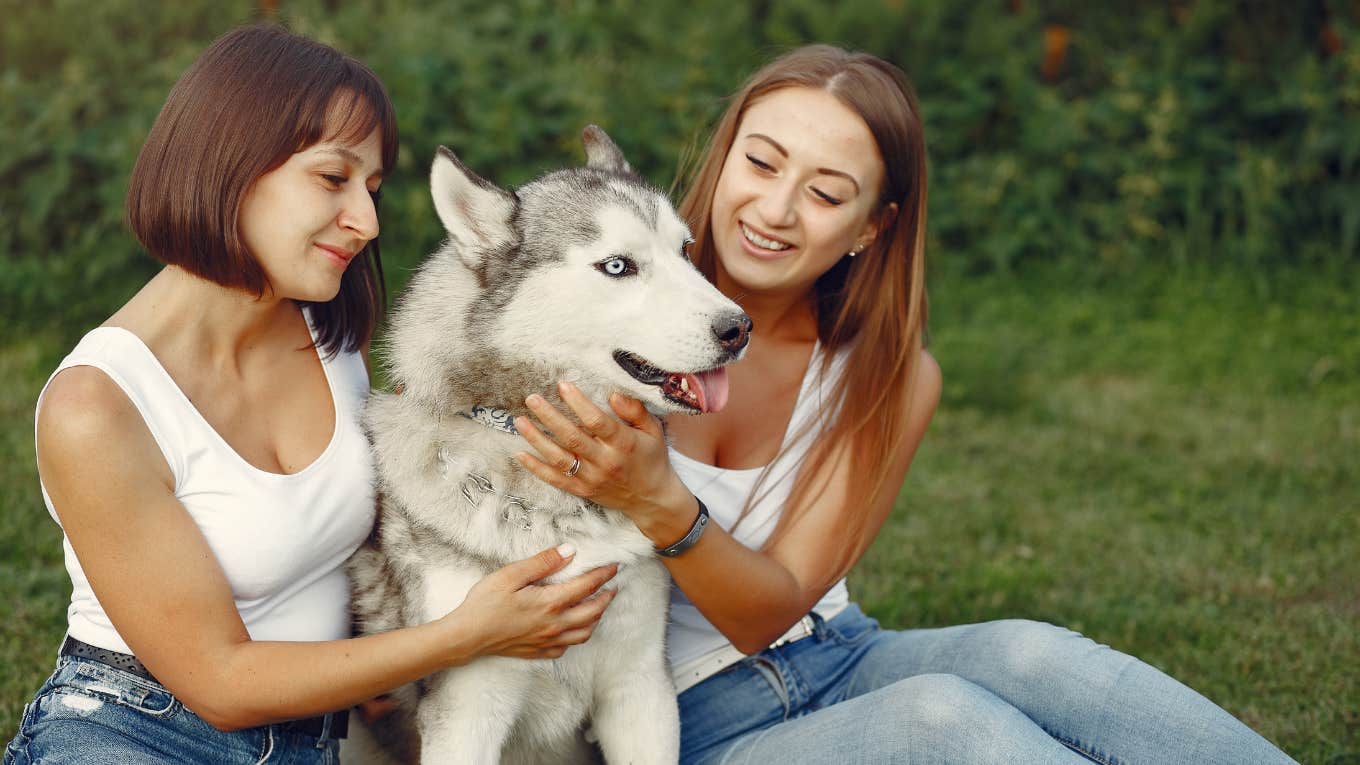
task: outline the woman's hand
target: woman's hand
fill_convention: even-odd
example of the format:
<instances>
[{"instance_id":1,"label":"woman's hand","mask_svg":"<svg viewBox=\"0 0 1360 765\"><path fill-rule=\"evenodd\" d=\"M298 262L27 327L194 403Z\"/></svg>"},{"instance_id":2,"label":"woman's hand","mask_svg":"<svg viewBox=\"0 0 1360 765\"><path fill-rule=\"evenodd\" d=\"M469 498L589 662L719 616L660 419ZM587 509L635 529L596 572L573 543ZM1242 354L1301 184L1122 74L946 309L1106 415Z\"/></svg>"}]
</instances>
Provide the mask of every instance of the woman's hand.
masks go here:
<instances>
[{"instance_id":1,"label":"woman's hand","mask_svg":"<svg viewBox=\"0 0 1360 765\"><path fill-rule=\"evenodd\" d=\"M599 589L617 573L617 564L601 566L562 583L540 584L542 579L562 569L572 558L575 551L565 545L546 550L530 558L512 563L488 575L474 585L463 602L444 619L455 631L471 631L473 644L463 660L488 655L533 659L559 658L569 646L585 642L591 635L605 609L617 593L614 589Z\"/></svg>"},{"instance_id":2,"label":"woman's hand","mask_svg":"<svg viewBox=\"0 0 1360 765\"><path fill-rule=\"evenodd\" d=\"M654 544L667 545L684 535L698 510L694 499L670 466L662 423L648 412L640 401L614 393L608 401L617 418L600 409L571 384L563 381L558 387L561 397L580 421L579 426L538 394L528 397L526 404L552 436L525 417L517 418L514 425L539 455L522 452L515 456L522 465L540 479L564 491L625 513Z\"/></svg>"}]
</instances>

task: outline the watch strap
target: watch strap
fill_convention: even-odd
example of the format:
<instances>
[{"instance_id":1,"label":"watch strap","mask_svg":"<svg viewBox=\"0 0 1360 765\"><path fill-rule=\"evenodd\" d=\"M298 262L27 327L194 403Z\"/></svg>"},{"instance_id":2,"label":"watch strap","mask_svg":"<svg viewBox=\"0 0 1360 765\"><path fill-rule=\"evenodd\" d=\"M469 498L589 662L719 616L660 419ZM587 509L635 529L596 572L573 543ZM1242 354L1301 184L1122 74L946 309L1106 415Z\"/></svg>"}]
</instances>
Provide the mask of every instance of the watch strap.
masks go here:
<instances>
[{"instance_id":1,"label":"watch strap","mask_svg":"<svg viewBox=\"0 0 1360 765\"><path fill-rule=\"evenodd\" d=\"M663 557L675 557L686 551L695 545L703 533L710 520L709 512L703 501L695 497L699 509L699 513L690 529L680 540L664 548L656 548L654 552Z\"/></svg>"}]
</instances>

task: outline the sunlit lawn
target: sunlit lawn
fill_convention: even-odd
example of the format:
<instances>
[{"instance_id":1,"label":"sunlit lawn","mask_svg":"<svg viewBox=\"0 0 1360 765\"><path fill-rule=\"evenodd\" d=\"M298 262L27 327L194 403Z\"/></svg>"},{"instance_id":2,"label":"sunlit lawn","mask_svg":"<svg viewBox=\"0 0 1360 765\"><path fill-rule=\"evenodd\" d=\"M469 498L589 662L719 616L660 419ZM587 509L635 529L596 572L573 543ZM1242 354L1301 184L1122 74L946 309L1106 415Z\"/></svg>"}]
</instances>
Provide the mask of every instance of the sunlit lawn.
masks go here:
<instances>
[{"instance_id":1,"label":"sunlit lawn","mask_svg":"<svg viewBox=\"0 0 1360 765\"><path fill-rule=\"evenodd\" d=\"M1018 616L1061 623L1150 662L1211 697L1305 763L1360 763L1360 334L1353 285L1291 273L1275 277L1268 292L1243 277L1173 275L1094 285L1049 273L1022 280L952 280L933 289L934 351L945 372L945 398L895 513L854 581L860 598L888 625L926 626Z\"/></svg>"}]
</instances>

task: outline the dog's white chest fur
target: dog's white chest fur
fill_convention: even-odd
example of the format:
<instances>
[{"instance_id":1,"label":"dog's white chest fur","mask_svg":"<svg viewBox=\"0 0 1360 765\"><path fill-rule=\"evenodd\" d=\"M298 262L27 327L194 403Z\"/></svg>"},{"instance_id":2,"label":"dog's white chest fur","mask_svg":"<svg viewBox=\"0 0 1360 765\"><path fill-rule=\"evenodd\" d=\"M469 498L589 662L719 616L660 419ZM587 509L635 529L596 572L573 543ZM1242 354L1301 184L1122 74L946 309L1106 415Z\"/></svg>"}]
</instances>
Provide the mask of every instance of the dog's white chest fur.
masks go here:
<instances>
[{"instance_id":1,"label":"dog's white chest fur","mask_svg":"<svg viewBox=\"0 0 1360 765\"><path fill-rule=\"evenodd\" d=\"M546 487L521 470L515 476L491 469L500 456L492 433L476 423L454 423L459 449L451 450L447 442L425 444L437 457L385 471L380 547L363 547L350 565L358 594L355 605L368 633L432 621L454 610L489 570L561 542L569 542L578 550L569 565L545 581L553 584L602 565L619 562L619 571L607 586L619 590L588 642L571 648L559 659L533 661L490 656L435 675L396 694L408 731L386 731L387 738L418 732L418 742L398 743L397 749L426 763L556 763L593 761L594 749L583 737L589 724L610 762L670 763L678 757L678 719L664 649L668 578L645 537L627 519ZM395 410L379 397L370 413L375 446L380 454L411 449L411 429L382 419ZM418 486L416 490L397 490L390 479ZM346 747L347 762L358 753ZM470 491L468 475L480 489Z\"/></svg>"},{"instance_id":2,"label":"dog's white chest fur","mask_svg":"<svg viewBox=\"0 0 1360 765\"><path fill-rule=\"evenodd\" d=\"M664 660L658 661L653 650L664 641L665 575L656 561L640 561L623 567L613 583L620 591L588 642L571 648L561 658L537 661L491 657L439 675L430 682L416 714L422 738L421 761L427 763L575 762L593 760L590 745L583 740L583 727L588 722L612 762L674 762L678 753L668 741L676 739L674 698ZM444 568L425 572L426 608L431 617L441 616L457 604L478 578L470 572Z\"/></svg>"}]
</instances>

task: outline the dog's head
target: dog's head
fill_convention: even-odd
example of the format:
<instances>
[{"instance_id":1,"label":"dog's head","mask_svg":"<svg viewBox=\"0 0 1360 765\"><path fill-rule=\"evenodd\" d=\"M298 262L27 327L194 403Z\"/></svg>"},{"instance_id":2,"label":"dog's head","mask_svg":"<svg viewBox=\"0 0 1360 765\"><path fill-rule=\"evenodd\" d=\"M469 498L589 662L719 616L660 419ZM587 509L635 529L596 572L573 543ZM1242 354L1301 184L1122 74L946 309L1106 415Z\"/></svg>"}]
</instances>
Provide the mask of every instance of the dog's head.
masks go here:
<instances>
[{"instance_id":1,"label":"dog's head","mask_svg":"<svg viewBox=\"0 0 1360 765\"><path fill-rule=\"evenodd\" d=\"M553 172L509 192L477 176L443 147L431 167L431 186L436 210L448 234L448 243L435 257L455 257L476 285L476 295L465 303L458 340L471 346L463 356L520 390L495 390L485 395L517 401L529 393L549 390L557 378L570 379L598 402L616 389L641 400L654 413L717 411L727 399L726 365L742 356L751 326L749 318L700 274L685 254L691 234L663 194L632 173L620 150L598 126L584 130L587 166Z\"/></svg>"}]
</instances>

